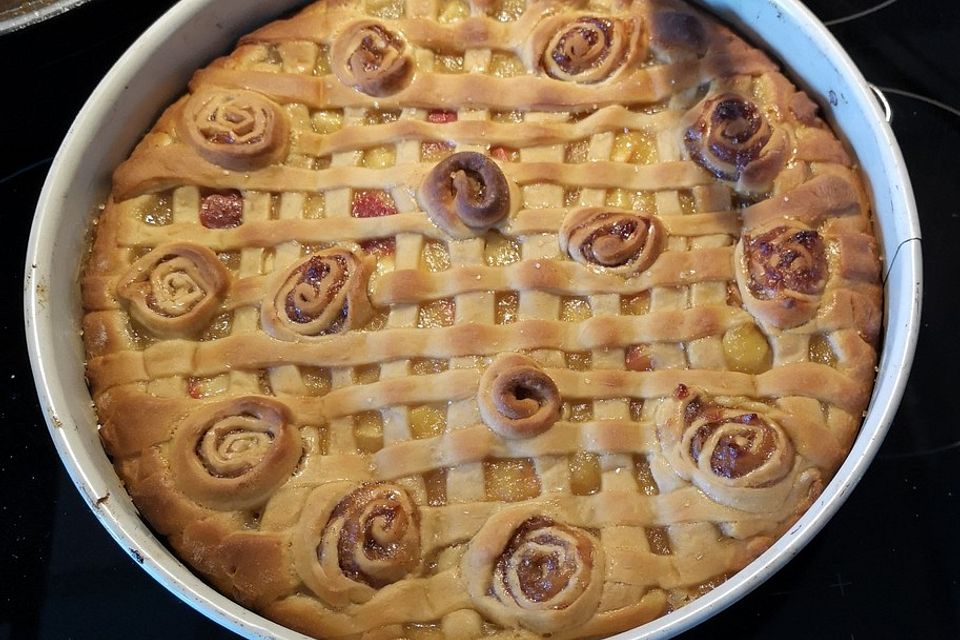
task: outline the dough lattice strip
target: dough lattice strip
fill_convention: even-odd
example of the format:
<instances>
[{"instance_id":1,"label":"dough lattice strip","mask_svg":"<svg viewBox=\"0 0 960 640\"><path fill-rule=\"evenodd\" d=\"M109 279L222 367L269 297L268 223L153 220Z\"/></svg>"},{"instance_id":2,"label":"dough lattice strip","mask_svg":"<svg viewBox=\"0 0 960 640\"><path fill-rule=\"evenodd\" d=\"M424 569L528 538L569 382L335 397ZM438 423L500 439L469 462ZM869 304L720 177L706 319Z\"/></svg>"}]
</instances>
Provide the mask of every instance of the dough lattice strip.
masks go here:
<instances>
[{"instance_id":1,"label":"dough lattice strip","mask_svg":"<svg viewBox=\"0 0 960 640\"><path fill-rule=\"evenodd\" d=\"M252 222L235 229L211 230L192 222L157 226L127 221L119 227L118 240L121 246L157 245L172 238L191 236L199 243L218 251L229 251L252 245L264 245L294 241L304 244L316 244L338 241L363 241L405 233L417 233L431 240L446 240L445 234L426 219L425 214L419 211L375 218L359 218L341 221L336 230L316 225L313 221L282 219L261 224ZM687 236L711 235L721 233L739 233L739 215L731 210L714 213L686 215L677 219L664 220L665 228L670 235ZM512 220L506 221L499 231L505 236L511 238L540 233L558 233L565 214L578 211L575 206L556 209L521 209ZM109 287L110 283L104 281L103 287Z\"/></svg>"}]
</instances>

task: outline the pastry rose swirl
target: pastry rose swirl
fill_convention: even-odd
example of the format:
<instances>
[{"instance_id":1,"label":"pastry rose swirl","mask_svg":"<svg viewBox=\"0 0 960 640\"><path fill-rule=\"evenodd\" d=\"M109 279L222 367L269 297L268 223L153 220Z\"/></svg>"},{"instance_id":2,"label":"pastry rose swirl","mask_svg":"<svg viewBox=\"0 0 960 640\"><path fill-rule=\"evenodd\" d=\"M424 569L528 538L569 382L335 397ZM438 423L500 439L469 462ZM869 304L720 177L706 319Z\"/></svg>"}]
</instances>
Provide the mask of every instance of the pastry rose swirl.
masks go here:
<instances>
[{"instance_id":1,"label":"pastry rose swirl","mask_svg":"<svg viewBox=\"0 0 960 640\"><path fill-rule=\"evenodd\" d=\"M635 18L626 19L588 15L572 16L558 16L546 19L538 28L533 38L535 49L540 51L539 63L547 75L558 80L589 84L603 81L614 76L627 65L628 61L636 56L639 45L639 21Z\"/></svg>"},{"instance_id":2,"label":"pastry rose swirl","mask_svg":"<svg viewBox=\"0 0 960 640\"><path fill-rule=\"evenodd\" d=\"M401 35L388 29L380 22L373 20L362 20L348 25L336 38L331 49L331 61L334 72L341 82L365 94L378 97L393 94L405 87L410 80L414 66L410 50Z\"/></svg>"},{"instance_id":3,"label":"pastry rose swirl","mask_svg":"<svg viewBox=\"0 0 960 640\"><path fill-rule=\"evenodd\" d=\"M784 219L768 223L742 235L735 252L738 282L745 307L765 326L780 329L795 327L811 319L816 313L829 276L826 245L819 232L795 221Z\"/></svg>"},{"instance_id":4,"label":"pastry rose swirl","mask_svg":"<svg viewBox=\"0 0 960 640\"><path fill-rule=\"evenodd\" d=\"M117 282L117 296L127 302L130 314L135 320L156 335L165 338L188 337L198 334L206 327L218 310L230 283L231 276L213 251L203 246L185 242L177 242L160 245L133 263Z\"/></svg>"},{"instance_id":5,"label":"pastry rose swirl","mask_svg":"<svg viewBox=\"0 0 960 640\"><path fill-rule=\"evenodd\" d=\"M799 467L795 448L789 436L771 416L771 407L762 403L708 398L705 394L680 385L673 398L664 401L657 419L658 433L664 455L677 474L690 481L714 501L738 509L755 513L775 513L793 491Z\"/></svg>"},{"instance_id":6,"label":"pastry rose swirl","mask_svg":"<svg viewBox=\"0 0 960 640\"><path fill-rule=\"evenodd\" d=\"M589 620L598 606L603 587L605 562L603 550L597 539L585 529L568 525L538 511L539 506L531 506L506 509L492 516L471 541L461 561L461 572L471 598L477 608L494 621L508 628L520 626L540 634L546 634L575 627Z\"/></svg>"},{"instance_id":7,"label":"pastry rose swirl","mask_svg":"<svg viewBox=\"0 0 960 640\"><path fill-rule=\"evenodd\" d=\"M360 485L344 482L334 482L319 487L310 494L295 533L294 550L297 571L307 586L330 605L338 607L369 600L377 590L417 572L421 564L420 518L417 506L402 487L389 483L377 482Z\"/></svg>"},{"instance_id":8,"label":"pastry rose swirl","mask_svg":"<svg viewBox=\"0 0 960 640\"><path fill-rule=\"evenodd\" d=\"M459 239L471 238L495 225L509 215L512 203L510 184L500 167L488 157L476 152L458 152L440 161L423 180L418 193L420 204L433 222L452 237Z\"/></svg>"},{"instance_id":9,"label":"pastry rose swirl","mask_svg":"<svg viewBox=\"0 0 960 640\"><path fill-rule=\"evenodd\" d=\"M261 307L261 324L268 333L278 339L291 341L310 340L360 327L370 318L372 310L366 291L370 260L344 248L333 248L311 254L289 268L278 273Z\"/></svg>"},{"instance_id":10,"label":"pastry rose swirl","mask_svg":"<svg viewBox=\"0 0 960 640\"><path fill-rule=\"evenodd\" d=\"M477 399L482 418L489 428L505 438L516 439L536 436L549 429L560 418L561 398L556 384L533 359L516 354L499 357L484 373L479 384Z\"/></svg>"},{"instance_id":11,"label":"pastry rose swirl","mask_svg":"<svg viewBox=\"0 0 960 640\"><path fill-rule=\"evenodd\" d=\"M665 246L666 232L660 220L654 216L630 211L598 208L578 209L567 215L561 226L559 240L561 249L577 262L623 275L632 275L643 271L653 264Z\"/></svg>"},{"instance_id":12,"label":"pastry rose swirl","mask_svg":"<svg viewBox=\"0 0 960 640\"><path fill-rule=\"evenodd\" d=\"M170 465L174 480L183 493L204 506L221 510L230 510L254 508L264 503L293 473L303 452L299 431L291 423L286 406L270 398L246 396L207 406L193 412L175 433L170 454Z\"/></svg>"},{"instance_id":13,"label":"pastry rose swirl","mask_svg":"<svg viewBox=\"0 0 960 640\"><path fill-rule=\"evenodd\" d=\"M736 93L724 93L705 100L687 116L695 121L685 130L683 138L684 145L691 159L718 178L731 182L738 191L757 194L769 191L776 177L788 159L789 139L783 128L772 126L767 117L756 103Z\"/></svg>"},{"instance_id":14,"label":"pastry rose swirl","mask_svg":"<svg viewBox=\"0 0 960 640\"><path fill-rule=\"evenodd\" d=\"M248 90L204 88L191 96L183 106L177 128L179 135L185 140L206 160L227 169L238 171L254 170L283 160L289 148L290 125L282 108L264 95Z\"/></svg>"}]
</instances>

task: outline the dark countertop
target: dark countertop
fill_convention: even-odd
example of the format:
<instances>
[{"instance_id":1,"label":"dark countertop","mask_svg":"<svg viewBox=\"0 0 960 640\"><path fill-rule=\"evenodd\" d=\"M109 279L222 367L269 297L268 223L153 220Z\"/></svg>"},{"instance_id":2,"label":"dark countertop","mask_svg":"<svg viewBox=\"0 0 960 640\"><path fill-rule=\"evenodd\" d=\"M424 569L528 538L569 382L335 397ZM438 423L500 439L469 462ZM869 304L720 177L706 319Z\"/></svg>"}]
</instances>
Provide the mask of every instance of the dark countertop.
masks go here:
<instances>
[{"instance_id":1,"label":"dark countertop","mask_svg":"<svg viewBox=\"0 0 960 640\"><path fill-rule=\"evenodd\" d=\"M894 110L894 128L910 169L921 218L926 279L923 322L915 364L899 414L876 460L840 512L794 561L753 593L687 635L691 639L734 636L752 638L960 638L960 555L955 551L960 532L960 429L945 409L960 356L960 343L951 327L958 317L957 266L947 254L958 251L952 240L960 234L960 163L952 156L960 150L960 74L956 44L960 39L960 5L952 1L810 0L809 7L830 26L872 83L884 87ZM0 639L236 638L177 600L139 568L106 534L70 483L53 448L36 399L24 341L21 308L24 251L36 200L53 156L72 119L97 82L130 43L173 2L169 0L97 0L52 20L0 38L0 58L5 86L0 139L0 200L13 247L3 253L2 287L9 304L0 321L8 341L0 377L6 384L0 404L0 423L4 432L0 463ZM877 10L849 20L843 18L873 8Z\"/></svg>"}]
</instances>

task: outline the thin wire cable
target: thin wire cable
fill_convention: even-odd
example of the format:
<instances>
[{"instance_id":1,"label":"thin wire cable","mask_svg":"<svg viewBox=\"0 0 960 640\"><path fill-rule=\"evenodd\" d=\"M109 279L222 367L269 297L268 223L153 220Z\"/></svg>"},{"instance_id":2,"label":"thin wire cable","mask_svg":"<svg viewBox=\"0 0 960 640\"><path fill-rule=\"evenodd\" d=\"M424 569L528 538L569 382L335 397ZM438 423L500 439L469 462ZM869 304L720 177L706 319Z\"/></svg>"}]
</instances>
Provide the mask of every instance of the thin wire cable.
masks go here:
<instances>
[{"instance_id":1,"label":"thin wire cable","mask_svg":"<svg viewBox=\"0 0 960 640\"><path fill-rule=\"evenodd\" d=\"M862 11L839 18L833 20L825 21L824 25L829 27L851 21L868 15L881 10L897 2L897 0L887 0L880 4Z\"/></svg>"},{"instance_id":2,"label":"thin wire cable","mask_svg":"<svg viewBox=\"0 0 960 640\"><path fill-rule=\"evenodd\" d=\"M960 117L960 109L932 98L904 90L887 87L878 87L881 91L914 99L924 102L944 110L956 116Z\"/></svg>"},{"instance_id":3,"label":"thin wire cable","mask_svg":"<svg viewBox=\"0 0 960 640\"><path fill-rule=\"evenodd\" d=\"M894 453L878 455L877 460L894 460L923 457L954 451L960 447L960 441L955 442L932 448L916 451Z\"/></svg>"},{"instance_id":4,"label":"thin wire cable","mask_svg":"<svg viewBox=\"0 0 960 640\"><path fill-rule=\"evenodd\" d=\"M13 179L38 167L51 163L54 157L51 156L32 163L0 178L0 185L1 185Z\"/></svg>"}]
</instances>

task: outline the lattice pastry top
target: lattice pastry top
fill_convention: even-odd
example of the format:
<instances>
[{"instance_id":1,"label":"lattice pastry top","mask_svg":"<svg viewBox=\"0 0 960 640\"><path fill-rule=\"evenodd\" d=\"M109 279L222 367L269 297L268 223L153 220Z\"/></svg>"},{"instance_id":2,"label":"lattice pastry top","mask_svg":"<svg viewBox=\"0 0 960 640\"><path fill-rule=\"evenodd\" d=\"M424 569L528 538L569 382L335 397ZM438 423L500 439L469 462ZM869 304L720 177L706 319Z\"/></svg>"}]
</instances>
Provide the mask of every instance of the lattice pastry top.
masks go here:
<instances>
[{"instance_id":1,"label":"lattice pastry top","mask_svg":"<svg viewBox=\"0 0 960 640\"><path fill-rule=\"evenodd\" d=\"M881 314L878 253L856 164L817 114L817 106L781 75L772 61L715 21L683 4L665 1L347 0L322 2L246 36L233 53L195 74L188 94L169 108L118 171L82 279L88 374L106 448L144 517L196 571L236 600L290 627L325 638L599 637L650 621L702 594L752 561L811 504L852 446L870 392Z\"/></svg>"}]
</instances>

